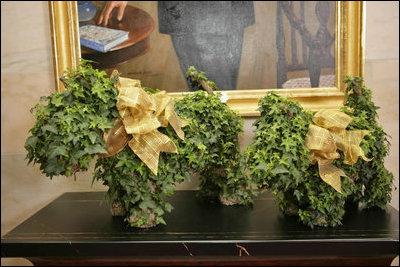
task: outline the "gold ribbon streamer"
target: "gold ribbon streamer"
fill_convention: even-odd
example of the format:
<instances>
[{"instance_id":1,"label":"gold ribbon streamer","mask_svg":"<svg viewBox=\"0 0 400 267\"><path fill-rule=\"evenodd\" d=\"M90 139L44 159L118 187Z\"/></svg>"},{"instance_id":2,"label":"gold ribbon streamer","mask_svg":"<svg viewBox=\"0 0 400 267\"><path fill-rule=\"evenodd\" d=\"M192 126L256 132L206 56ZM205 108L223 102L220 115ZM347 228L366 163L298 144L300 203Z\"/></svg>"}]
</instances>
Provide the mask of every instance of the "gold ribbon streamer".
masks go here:
<instances>
[{"instance_id":1,"label":"gold ribbon streamer","mask_svg":"<svg viewBox=\"0 0 400 267\"><path fill-rule=\"evenodd\" d=\"M338 149L344 152L344 159L343 163L351 165L355 164L359 156L366 161L373 160L367 158L359 145L363 139L369 132L368 130L360 130L346 131L345 129L353 119L345 113L334 110L321 110L313 116L313 121L316 125L310 124L308 132L305 141L306 146L311 150L311 161L314 163L318 162L319 173L322 180L333 187L337 191L342 194L340 177L343 176L347 177L343 171L332 164L333 161L341 156L337 151Z\"/></svg>"},{"instance_id":2,"label":"gold ribbon streamer","mask_svg":"<svg viewBox=\"0 0 400 267\"><path fill-rule=\"evenodd\" d=\"M174 99L162 91L152 95L147 94L141 87L140 81L137 80L119 77L117 85L119 92L117 103L117 108L122 118L117 120L115 125L111 130L104 134L107 153L105 157L112 156L120 152L128 144L133 151L149 168L157 176L159 156L160 152L178 153L175 143L167 136L159 132L157 128L162 127L166 127L170 124L180 139L184 140L184 133L181 128L189 124L183 120L174 112ZM111 76L118 75L115 70Z\"/></svg>"}]
</instances>

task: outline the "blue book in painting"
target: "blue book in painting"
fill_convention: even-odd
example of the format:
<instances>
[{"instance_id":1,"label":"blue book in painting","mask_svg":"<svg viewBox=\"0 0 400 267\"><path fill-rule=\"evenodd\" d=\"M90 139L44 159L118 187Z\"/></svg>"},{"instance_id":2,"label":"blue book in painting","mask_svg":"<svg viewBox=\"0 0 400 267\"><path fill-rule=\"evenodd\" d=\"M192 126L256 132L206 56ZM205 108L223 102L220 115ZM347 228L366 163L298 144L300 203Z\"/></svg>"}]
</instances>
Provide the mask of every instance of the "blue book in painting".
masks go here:
<instances>
[{"instance_id":1,"label":"blue book in painting","mask_svg":"<svg viewBox=\"0 0 400 267\"><path fill-rule=\"evenodd\" d=\"M80 37L80 41L81 45L104 53L129 39L129 32L125 31L112 29L94 25L84 25L79 28Z\"/></svg>"}]
</instances>

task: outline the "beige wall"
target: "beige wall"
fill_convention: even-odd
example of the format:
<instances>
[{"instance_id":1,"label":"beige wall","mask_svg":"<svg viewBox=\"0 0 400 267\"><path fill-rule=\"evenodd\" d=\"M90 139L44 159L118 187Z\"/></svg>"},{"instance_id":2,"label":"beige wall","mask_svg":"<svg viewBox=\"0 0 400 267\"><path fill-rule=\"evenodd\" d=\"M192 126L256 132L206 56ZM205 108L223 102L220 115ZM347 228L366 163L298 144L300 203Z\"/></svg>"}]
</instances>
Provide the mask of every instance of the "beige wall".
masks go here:
<instances>
[{"instance_id":1,"label":"beige wall","mask_svg":"<svg viewBox=\"0 0 400 267\"><path fill-rule=\"evenodd\" d=\"M3 235L24 220L65 191L79 191L106 190L101 184L96 183L91 187L91 172L78 175L76 183L73 178L57 177L50 180L40 173L38 166L26 166L24 144L28 135L28 131L33 125L33 118L29 111L32 106L38 102L40 96L49 94L54 88L52 57L48 8L47 2L1 2L1 145L1 234ZM366 58L365 75L366 85L372 89L376 104L382 108L378 111L383 128L392 136L392 150L386 161L387 168L395 174L395 184L398 188L399 167L399 142L399 80L398 76L399 68L399 2L367 2ZM253 129L251 125L255 119L247 118L245 125L245 133L241 138L242 148L250 143ZM178 186L178 189L196 188L197 181ZM398 189L393 192L392 205L398 209Z\"/></svg>"},{"instance_id":2,"label":"beige wall","mask_svg":"<svg viewBox=\"0 0 400 267\"><path fill-rule=\"evenodd\" d=\"M399 209L399 109L399 2L395 1L372 1L367 3L365 58L365 85L373 90L373 99L377 106L382 107L378 111L379 121L383 128L391 137L390 141L392 145L390 153L385 162L386 167L393 172L395 179L394 184L397 189L393 191L391 204L397 209Z\"/></svg>"}]
</instances>

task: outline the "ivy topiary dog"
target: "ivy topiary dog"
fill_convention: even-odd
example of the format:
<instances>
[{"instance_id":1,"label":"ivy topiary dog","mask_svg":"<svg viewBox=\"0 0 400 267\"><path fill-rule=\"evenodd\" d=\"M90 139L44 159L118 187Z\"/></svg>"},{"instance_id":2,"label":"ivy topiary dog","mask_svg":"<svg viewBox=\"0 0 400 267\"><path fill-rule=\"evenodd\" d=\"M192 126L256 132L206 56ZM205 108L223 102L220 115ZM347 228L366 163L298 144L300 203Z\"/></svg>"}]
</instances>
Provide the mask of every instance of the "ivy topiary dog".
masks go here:
<instances>
[{"instance_id":1,"label":"ivy topiary dog","mask_svg":"<svg viewBox=\"0 0 400 267\"><path fill-rule=\"evenodd\" d=\"M281 211L286 214L299 216L300 220L311 227L317 226L335 226L341 224L341 220L345 212L346 197L350 194L352 186L348 178L342 180L342 194L338 193L329 185L323 182L319 175L317 166L311 164L309 150L305 145L304 141L308 131L308 127L312 121L312 113L306 111L296 102L269 92L259 103L261 116L255 123L256 128L254 140L246 151L250 172L261 188L270 190L275 197Z\"/></svg>"},{"instance_id":2,"label":"ivy topiary dog","mask_svg":"<svg viewBox=\"0 0 400 267\"><path fill-rule=\"evenodd\" d=\"M185 130L186 138L186 156L193 169L199 176L201 189L199 195L209 199L219 199L224 205L244 204L248 204L252 203L252 198L257 194L256 185L246 173L246 164L243 156L240 152L238 137L243 131L243 119L232 110L228 106L225 102L221 101L221 94L212 92L219 89L214 82L208 80L204 72L199 72L193 67L189 67L187 74L194 88L206 90L208 93L201 91L197 91L176 102L175 108L179 116L185 119L189 122L189 128Z\"/></svg>"},{"instance_id":3,"label":"ivy topiary dog","mask_svg":"<svg viewBox=\"0 0 400 267\"><path fill-rule=\"evenodd\" d=\"M286 214L297 215L301 221L311 227L318 226L335 226L340 225L347 203L358 205L362 208L370 208L377 207L385 210L390 199L393 181L393 174L384 167L384 158L388 155L390 146L387 135L377 123L377 108L371 100L371 91L362 84L362 78L358 77L352 78L348 76L345 81L346 86L345 106L341 109L354 120L346 128L346 130L368 130L369 132L361 142L360 147L371 161L358 160L354 165L348 165L343 163L344 156L342 151L338 151L341 157L332 163L344 171L348 178L342 178L342 194L338 193L330 186L322 181L319 175L317 165L312 165L310 159L310 152L304 142L308 131L308 127L312 122L312 113L304 111L298 103L279 96L273 93L269 94L260 101L261 116L255 123L256 128L255 139L246 151L250 173L263 189L269 189L275 196L281 210Z\"/></svg>"}]
</instances>

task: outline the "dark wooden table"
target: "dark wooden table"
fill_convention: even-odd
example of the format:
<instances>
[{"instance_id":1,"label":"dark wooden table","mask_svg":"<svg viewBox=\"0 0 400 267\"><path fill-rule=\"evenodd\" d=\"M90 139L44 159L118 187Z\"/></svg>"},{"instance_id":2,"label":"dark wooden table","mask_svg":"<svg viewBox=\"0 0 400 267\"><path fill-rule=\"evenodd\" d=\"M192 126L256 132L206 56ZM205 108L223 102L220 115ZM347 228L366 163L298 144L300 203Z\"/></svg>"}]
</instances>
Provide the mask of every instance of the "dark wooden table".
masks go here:
<instances>
[{"instance_id":1,"label":"dark wooden table","mask_svg":"<svg viewBox=\"0 0 400 267\"><path fill-rule=\"evenodd\" d=\"M175 208L164 217L167 224L148 229L128 228L122 217L112 217L107 203L104 199L104 192L65 193L4 236L1 245L1 257L25 257L35 264L48 265L211 265L389 265L398 253L399 247L399 230L398 211L390 207L387 212L377 210L360 211L355 208L346 212L342 226L335 228L317 228L311 229L297 222L296 217L285 217L279 211L271 195L266 192L257 198L253 207L229 207L216 203L208 203L196 198L195 191L178 191L168 200Z\"/></svg>"}]
</instances>

